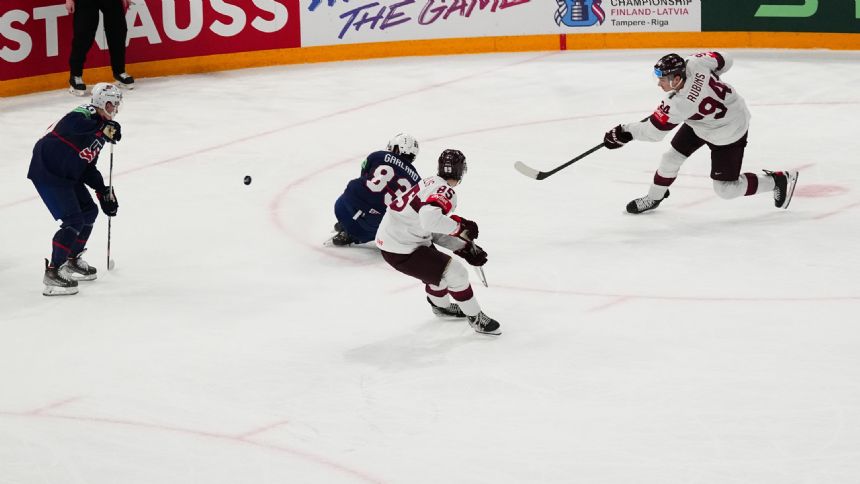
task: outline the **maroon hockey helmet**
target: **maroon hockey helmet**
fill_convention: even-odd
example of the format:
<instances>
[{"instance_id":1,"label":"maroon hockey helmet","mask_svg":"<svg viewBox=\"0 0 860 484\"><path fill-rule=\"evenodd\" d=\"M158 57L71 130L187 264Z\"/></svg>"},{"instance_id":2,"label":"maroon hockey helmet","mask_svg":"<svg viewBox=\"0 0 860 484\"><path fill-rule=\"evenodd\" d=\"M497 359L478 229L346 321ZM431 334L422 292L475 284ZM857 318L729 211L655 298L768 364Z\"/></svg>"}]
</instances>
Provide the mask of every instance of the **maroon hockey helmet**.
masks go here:
<instances>
[{"instance_id":1,"label":"maroon hockey helmet","mask_svg":"<svg viewBox=\"0 0 860 484\"><path fill-rule=\"evenodd\" d=\"M654 67L654 73L659 78L677 75L685 79L686 79L686 61L677 54L671 53L660 58Z\"/></svg>"},{"instance_id":2,"label":"maroon hockey helmet","mask_svg":"<svg viewBox=\"0 0 860 484\"><path fill-rule=\"evenodd\" d=\"M441 154L438 161L438 176L445 179L461 180L467 171L467 165L465 156L461 151L453 149L446 149Z\"/></svg>"}]
</instances>

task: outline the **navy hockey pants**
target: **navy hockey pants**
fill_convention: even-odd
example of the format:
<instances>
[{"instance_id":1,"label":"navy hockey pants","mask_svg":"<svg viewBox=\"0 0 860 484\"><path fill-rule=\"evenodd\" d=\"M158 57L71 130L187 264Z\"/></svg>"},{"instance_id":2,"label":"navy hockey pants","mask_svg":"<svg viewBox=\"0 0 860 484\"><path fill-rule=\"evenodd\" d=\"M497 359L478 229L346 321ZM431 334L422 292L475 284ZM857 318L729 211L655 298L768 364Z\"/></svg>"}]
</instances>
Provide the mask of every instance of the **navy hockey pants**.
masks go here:
<instances>
[{"instance_id":1,"label":"navy hockey pants","mask_svg":"<svg viewBox=\"0 0 860 484\"><path fill-rule=\"evenodd\" d=\"M74 257L82 252L92 231L93 225L98 213L98 208L88 190L82 183L71 185L59 185L34 183L37 191L54 218L62 221L60 228L53 237L52 248L51 266L58 267L69 257Z\"/></svg>"},{"instance_id":2,"label":"navy hockey pants","mask_svg":"<svg viewBox=\"0 0 860 484\"><path fill-rule=\"evenodd\" d=\"M365 243L374 240L378 228L381 222L382 215L373 215L364 213L361 208L357 207L341 196L337 200L334 207L336 217L342 228L358 243ZM356 218L356 213L360 210L363 212Z\"/></svg>"}]
</instances>

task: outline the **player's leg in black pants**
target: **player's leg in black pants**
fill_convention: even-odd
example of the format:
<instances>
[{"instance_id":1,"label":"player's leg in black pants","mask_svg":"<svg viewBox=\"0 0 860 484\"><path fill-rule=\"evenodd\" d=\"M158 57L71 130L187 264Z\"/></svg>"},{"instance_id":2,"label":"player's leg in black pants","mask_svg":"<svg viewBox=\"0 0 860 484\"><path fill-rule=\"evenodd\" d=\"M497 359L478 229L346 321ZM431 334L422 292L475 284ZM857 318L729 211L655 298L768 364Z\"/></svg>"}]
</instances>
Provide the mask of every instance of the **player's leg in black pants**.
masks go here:
<instances>
[{"instance_id":1,"label":"player's leg in black pants","mask_svg":"<svg viewBox=\"0 0 860 484\"><path fill-rule=\"evenodd\" d=\"M82 77L86 56L94 41L99 21L99 10L95 0L76 0L75 5L75 11L73 15L73 35L71 55L69 59L70 71L71 76Z\"/></svg>"},{"instance_id":2,"label":"player's leg in black pants","mask_svg":"<svg viewBox=\"0 0 860 484\"><path fill-rule=\"evenodd\" d=\"M89 237L92 232L94 223L98 215L99 210L92 197L89 191L82 183L75 187L75 191L83 221L83 225L75 241L71 247L70 257L74 258L78 257L85 248Z\"/></svg>"},{"instance_id":3,"label":"player's leg in black pants","mask_svg":"<svg viewBox=\"0 0 860 484\"><path fill-rule=\"evenodd\" d=\"M121 1L117 0L97 0L100 8L104 16L104 25L106 38L110 55L112 71L115 77L126 71L125 60L127 29L127 24Z\"/></svg>"}]
</instances>

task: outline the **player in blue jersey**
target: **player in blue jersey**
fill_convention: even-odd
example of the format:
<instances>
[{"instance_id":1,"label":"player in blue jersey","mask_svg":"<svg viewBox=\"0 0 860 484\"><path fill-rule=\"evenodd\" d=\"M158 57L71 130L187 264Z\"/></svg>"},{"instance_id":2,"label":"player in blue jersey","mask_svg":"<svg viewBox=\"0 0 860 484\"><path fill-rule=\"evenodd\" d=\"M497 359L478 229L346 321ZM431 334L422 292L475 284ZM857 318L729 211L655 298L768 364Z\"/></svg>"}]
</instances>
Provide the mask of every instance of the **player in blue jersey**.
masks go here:
<instances>
[{"instance_id":1,"label":"player in blue jersey","mask_svg":"<svg viewBox=\"0 0 860 484\"><path fill-rule=\"evenodd\" d=\"M97 271L81 258L99 210L86 187L93 189L104 213L108 216L116 216L118 203L112 187L106 186L102 175L96 167L100 152L106 143L115 143L121 140L121 127L114 119L118 112L122 101L122 93L114 84L100 83L93 87L91 103L74 109L49 128L49 132L35 144L27 176L33 183L39 195L55 219L61 221L60 229L53 235L51 260L45 260L44 286L43 294L47 296L74 294L78 292L78 280L95 280Z\"/></svg>"},{"instance_id":2,"label":"player in blue jersey","mask_svg":"<svg viewBox=\"0 0 860 484\"><path fill-rule=\"evenodd\" d=\"M421 178L413 164L419 150L418 142L410 134L400 133L389 140L386 151L377 151L370 154L362 164L360 176L350 181L345 190L335 203L334 211L338 222L335 226L336 233L329 242L334 245L341 246L365 243L374 240L375 235L387 207L393 200L411 189Z\"/></svg>"}]
</instances>

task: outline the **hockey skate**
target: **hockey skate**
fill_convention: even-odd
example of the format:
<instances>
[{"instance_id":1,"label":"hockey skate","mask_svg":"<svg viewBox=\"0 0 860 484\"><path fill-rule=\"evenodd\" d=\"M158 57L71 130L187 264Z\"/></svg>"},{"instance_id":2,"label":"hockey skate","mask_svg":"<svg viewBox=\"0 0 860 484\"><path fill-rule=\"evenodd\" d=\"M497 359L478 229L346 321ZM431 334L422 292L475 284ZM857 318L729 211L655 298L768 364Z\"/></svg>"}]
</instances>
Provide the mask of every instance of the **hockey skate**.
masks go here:
<instances>
[{"instance_id":1,"label":"hockey skate","mask_svg":"<svg viewBox=\"0 0 860 484\"><path fill-rule=\"evenodd\" d=\"M358 242L350 236L346 231L340 231L332 237L331 241L332 245L337 246L347 246L354 243Z\"/></svg>"},{"instance_id":2,"label":"hockey skate","mask_svg":"<svg viewBox=\"0 0 860 484\"><path fill-rule=\"evenodd\" d=\"M78 293L78 285L77 281L65 278L59 273L58 268L50 266L47 258L45 261L45 271L43 279L43 283L45 287L42 294L46 296L67 295L73 295Z\"/></svg>"},{"instance_id":3,"label":"hockey skate","mask_svg":"<svg viewBox=\"0 0 860 484\"><path fill-rule=\"evenodd\" d=\"M60 266L59 273L66 279L77 281L89 281L97 279L97 272L96 268L90 266L87 262L82 259L83 251L74 257L69 257L65 263Z\"/></svg>"},{"instance_id":4,"label":"hockey skate","mask_svg":"<svg viewBox=\"0 0 860 484\"><path fill-rule=\"evenodd\" d=\"M657 199L653 199L647 196L635 199L628 203L626 207L627 212L633 214L637 214L656 209L664 199L668 198L670 194L668 190L667 190L663 198L658 200Z\"/></svg>"},{"instance_id":5,"label":"hockey skate","mask_svg":"<svg viewBox=\"0 0 860 484\"><path fill-rule=\"evenodd\" d=\"M69 92L74 95L79 96L85 96L87 93L87 87L83 80L81 76L75 76L71 75L69 81Z\"/></svg>"},{"instance_id":6,"label":"hockey skate","mask_svg":"<svg viewBox=\"0 0 860 484\"><path fill-rule=\"evenodd\" d=\"M115 83L118 87L131 90L134 89L135 81L133 77L129 75L125 72L121 72L123 73L113 75L116 82Z\"/></svg>"},{"instance_id":7,"label":"hockey skate","mask_svg":"<svg viewBox=\"0 0 860 484\"><path fill-rule=\"evenodd\" d=\"M777 208L787 209L792 198L799 174L797 170L791 171L781 171L775 172L767 170L763 170L767 176L771 176L774 180L775 184L774 191L774 203Z\"/></svg>"},{"instance_id":8,"label":"hockey skate","mask_svg":"<svg viewBox=\"0 0 860 484\"><path fill-rule=\"evenodd\" d=\"M469 324L476 332L483 334L498 335L501 335L500 325L497 321L489 317L482 311L476 316L467 316Z\"/></svg>"},{"instance_id":9,"label":"hockey skate","mask_svg":"<svg viewBox=\"0 0 860 484\"><path fill-rule=\"evenodd\" d=\"M432 311L436 316L441 317L459 318L463 318L467 317L465 313L464 314L457 304L451 303L446 307L437 306L427 297L427 302L431 305Z\"/></svg>"}]
</instances>

